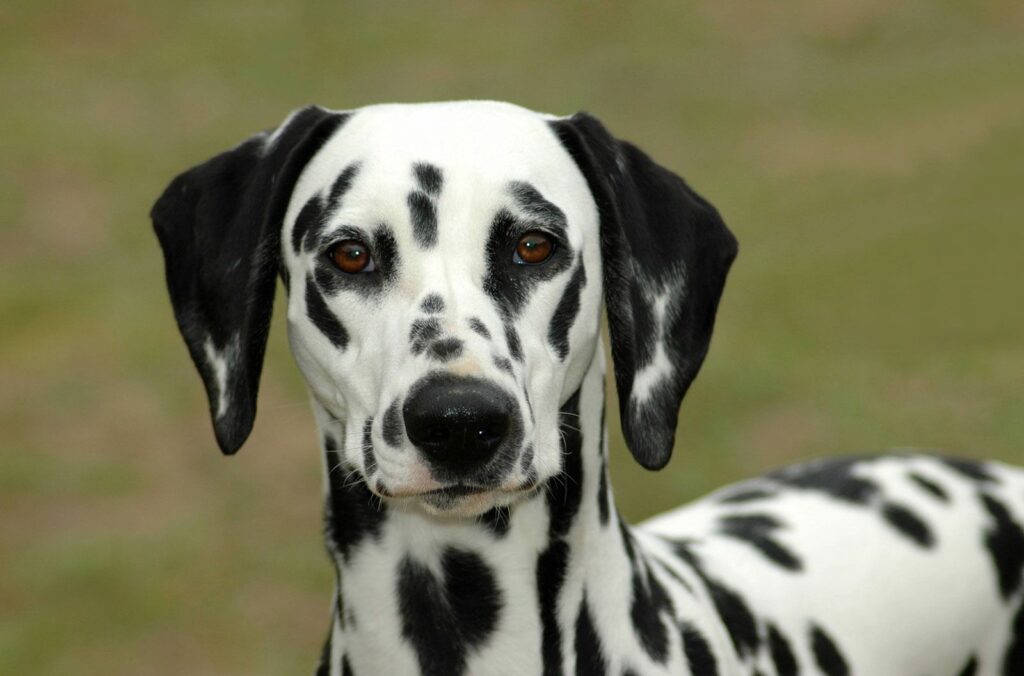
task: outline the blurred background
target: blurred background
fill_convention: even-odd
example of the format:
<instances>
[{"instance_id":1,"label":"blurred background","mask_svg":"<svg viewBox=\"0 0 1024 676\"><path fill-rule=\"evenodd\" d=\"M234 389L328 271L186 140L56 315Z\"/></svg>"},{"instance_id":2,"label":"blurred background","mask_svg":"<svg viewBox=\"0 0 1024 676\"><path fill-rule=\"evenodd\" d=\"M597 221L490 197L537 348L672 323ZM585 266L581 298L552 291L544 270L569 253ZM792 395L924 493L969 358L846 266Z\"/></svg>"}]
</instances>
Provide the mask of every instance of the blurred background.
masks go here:
<instances>
[{"instance_id":1,"label":"blurred background","mask_svg":"<svg viewBox=\"0 0 1024 676\"><path fill-rule=\"evenodd\" d=\"M327 625L332 575L321 541L321 465L303 387L275 320L254 434L237 458L221 458L213 440L202 388L175 328L164 288L162 260L148 222L149 206L176 173L282 120L293 107L312 102L343 109L383 101L495 98L558 114L585 109L683 175L718 207L741 241L707 364L683 406L676 456L662 473L645 473L626 455L612 415L615 487L621 511L635 521L724 484L798 459L899 446L941 447L959 455L1024 463L1024 9L1020 2L813 0L778 3L362 2L176 1L14 2L0 9L0 674L311 674Z\"/></svg>"}]
</instances>

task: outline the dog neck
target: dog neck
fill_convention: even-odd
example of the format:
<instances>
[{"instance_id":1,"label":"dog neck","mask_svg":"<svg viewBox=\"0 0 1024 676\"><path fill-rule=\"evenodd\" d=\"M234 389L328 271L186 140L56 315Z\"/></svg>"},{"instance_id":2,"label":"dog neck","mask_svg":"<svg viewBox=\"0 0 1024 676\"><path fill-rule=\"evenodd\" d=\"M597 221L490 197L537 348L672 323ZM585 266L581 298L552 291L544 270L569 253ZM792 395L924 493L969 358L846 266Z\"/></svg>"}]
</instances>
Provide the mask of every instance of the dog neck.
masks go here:
<instances>
[{"instance_id":1,"label":"dog neck","mask_svg":"<svg viewBox=\"0 0 1024 676\"><path fill-rule=\"evenodd\" d=\"M339 577L331 631L323 653L323 673L375 673L483 674L490 665L522 665L522 673L557 673L580 641L588 641L586 608L603 607L599 596L609 592L630 593L632 539L615 510L608 478L604 423L604 351L597 349L580 387L561 408L563 472L526 499L510 507L496 509L475 520L446 519L380 502L363 484L346 483L344 471L330 469L338 463L330 439L343 430L322 429L327 460L326 538ZM586 585L587 578L600 580L600 585Z\"/></svg>"}]
</instances>

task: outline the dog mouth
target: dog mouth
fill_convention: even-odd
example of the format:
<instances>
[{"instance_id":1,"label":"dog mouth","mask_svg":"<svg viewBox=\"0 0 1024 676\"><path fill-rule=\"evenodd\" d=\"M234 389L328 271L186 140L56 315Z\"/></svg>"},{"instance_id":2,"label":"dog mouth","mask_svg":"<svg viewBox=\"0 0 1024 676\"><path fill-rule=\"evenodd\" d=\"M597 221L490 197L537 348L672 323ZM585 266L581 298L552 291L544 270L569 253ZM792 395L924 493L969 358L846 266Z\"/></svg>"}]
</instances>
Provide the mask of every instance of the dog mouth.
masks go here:
<instances>
[{"instance_id":1,"label":"dog mouth","mask_svg":"<svg viewBox=\"0 0 1024 676\"><path fill-rule=\"evenodd\" d=\"M425 491L391 495L392 498L405 498L414 501L430 514L458 517L468 517L477 516L495 507L509 505L520 500L536 491L538 486L534 483L511 486L487 486L463 483L456 483Z\"/></svg>"},{"instance_id":2,"label":"dog mouth","mask_svg":"<svg viewBox=\"0 0 1024 676\"><path fill-rule=\"evenodd\" d=\"M420 494L417 499L429 510L440 513L444 512L465 511L468 507L470 511L477 511L471 505L491 502L489 494L492 490L483 487L459 484L447 486Z\"/></svg>"},{"instance_id":3,"label":"dog mouth","mask_svg":"<svg viewBox=\"0 0 1024 676\"><path fill-rule=\"evenodd\" d=\"M418 495L421 499L428 498L457 498L489 492L494 489L481 486L462 484L455 484L424 492Z\"/></svg>"}]
</instances>

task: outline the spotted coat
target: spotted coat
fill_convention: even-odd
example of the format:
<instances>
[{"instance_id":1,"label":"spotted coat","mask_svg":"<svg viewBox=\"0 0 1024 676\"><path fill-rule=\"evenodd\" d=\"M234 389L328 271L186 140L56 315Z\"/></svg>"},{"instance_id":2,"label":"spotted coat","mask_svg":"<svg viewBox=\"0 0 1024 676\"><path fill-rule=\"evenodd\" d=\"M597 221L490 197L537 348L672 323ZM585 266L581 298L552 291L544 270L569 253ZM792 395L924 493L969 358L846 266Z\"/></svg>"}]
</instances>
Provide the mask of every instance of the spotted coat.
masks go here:
<instances>
[{"instance_id":1,"label":"spotted coat","mask_svg":"<svg viewBox=\"0 0 1024 676\"><path fill-rule=\"evenodd\" d=\"M621 424L629 450L643 467L660 469L671 456L679 405L707 353L714 317L737 244L716 210L685 182L584 113L563 119L496 102L374 106L342 113L311 106L174 179L152 211L177 321L207 390L216 438L225 453L235 453L251 432L276 280L285 283L290 346L309 387L323 450L326 540L338 581L318 674L727 675L1024 675L1024 472L1007 466L910 452L819 461L790 467L733 486L634 527L617 514L609 481L600 308L606 306ZM485 439L433 443L419 411L449 397L488 397L500 423L465 427Z\"/></svg>"}]
</instances>

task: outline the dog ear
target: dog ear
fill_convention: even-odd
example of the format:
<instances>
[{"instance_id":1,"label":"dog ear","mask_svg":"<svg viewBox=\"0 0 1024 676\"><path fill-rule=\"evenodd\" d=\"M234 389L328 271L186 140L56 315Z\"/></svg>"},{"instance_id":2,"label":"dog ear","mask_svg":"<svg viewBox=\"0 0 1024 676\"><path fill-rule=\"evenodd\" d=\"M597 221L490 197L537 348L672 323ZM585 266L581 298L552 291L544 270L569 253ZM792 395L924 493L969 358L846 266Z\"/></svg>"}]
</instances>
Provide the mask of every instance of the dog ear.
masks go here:
<instances>
[{"instance_id":1,"label":"dog ear","mask_svg":"<svg viewBox=\"0 0 1024 676\"><path fill-rule=\"evenodd\" d=\"M627 445L638 462L647 469L661 469L671 457L680 403L705 359L727 273L739 249L736 240L714 208L675 174L659 165L632 144L614 139L599 121L584 112L551 122L553 129L583 173L599 210L603 280L623 432Z\"/></svg>"},{"instance_id":2,"label":"dog ear","mask_svg":"<svg viewBox=\"0 0 1024 676\"><path fill-rule=\"evenodd\" d=\"M342 124L346 116L312 106L295 111L275 130L250 137L234 149L224 152L176 177L153 206L151 217L165 258L167 283L177 323L206 388L217 441L224 454L234 454L249 435L255 418L257 392L271 316L276 279L280 264L279 244L283 218L295 184L305 165Z\"/></svg>"}]
</instances>

